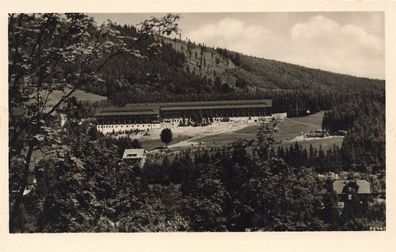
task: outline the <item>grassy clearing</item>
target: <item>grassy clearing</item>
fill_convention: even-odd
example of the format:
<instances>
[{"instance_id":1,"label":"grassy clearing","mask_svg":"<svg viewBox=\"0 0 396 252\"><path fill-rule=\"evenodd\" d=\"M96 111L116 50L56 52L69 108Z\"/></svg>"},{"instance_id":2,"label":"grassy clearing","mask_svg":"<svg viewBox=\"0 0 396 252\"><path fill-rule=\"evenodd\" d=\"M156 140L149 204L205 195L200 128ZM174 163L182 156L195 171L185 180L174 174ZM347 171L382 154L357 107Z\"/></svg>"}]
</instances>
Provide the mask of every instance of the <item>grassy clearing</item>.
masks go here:
<instances>
[{"instance_id":1,"label":"grassy clearing","mask_svg":"<svg viewBox=\"0 0 396 252\"><path fill-rule=\"evenodd\" d=\"M142 147L148 150L152 150L165 146L165 144L159 139L149 139L139 138L141 139L137 139L142 143ZM190 139L191 137L180 135L175 137L174 137L172 141L169 145L173 144Z\"/></svg>"},{"instance_id":2,"label":"grassy clearing","mask_svg":"<svg viewBox=\"0 0 396 252\"><path fill-rule=\"evenodd\" d=\"M193 140L196 142L200 142L206 145L210 145L221 146L227 145L239 140L245 139L248 140L253 139L255 138L255 134L252 135L248 134L228 133L223 133L221 134L213 135L200 138Z\"/></svg>"},{"instance_id":3,"label":"grassy clearing","mask_svg":"<svg viewBox=\"0 0 396 252\"><path fill-rule=\"evenodd\" d=\"M107 97L98 95L81 90L76 90L72 95L72 97L76 97L78 101L79 100L82 101L86 101L90 103L93 103L103 101L107 101ZM48 102L48 106L52 106L56 104L68 91L67 89L65 94L63 92L59 90L55 90L50 94Z\"/></svg>"},{"instance_id":4,"label":"grassy clearing","mask_svg":"<svg viewBox=\"0 0 396 252\"><path fill-rule=\"evenodd\" d=\"M257 132L260 127L259 125L252 125L254 126L249 126L245 128L235 131L236 134L239 134L244 135L244 134L256 136Z\"/></svg>"},{"instance_id":5,"label":"grassy clearing","mask_svg":"<svg viewBox=\"0 0 396 252\"><path fill-rule=\"evenodd\" d=\"M289 141L297 136L301 135L301 132L309 132L313 130L321 129L321 125L324 113L320 112L309 116L297 118L288 118L283 122L278 125L277 133L276 131L273 136L277 142L286 144L288 147L289 143L284 143L285 141ZM234 142L241 139L251 140L256 138L257 130L261 127L258 125L252 125L232 132L222 133L203 137L195 139L194 138L194 142L200 142L204 145L211 146L215 145L218 146L223 146ZM316 141L313 142L315 145Z\"/></svg>"},{"instance_id":6,"label":"grassy clearing","mask_svg":"<svg viewBox=\"0 0 396 252\"><path fill-rule=\"evenodd\" d=\"M256 139L257 130L261 127L258 125L253 125L234 131L199 137L190 136L174 134L174 139L169 145L176 144L180 142L187 141L186 145L174 147L178 149L187 149L200 146L213 147L219 147L227 145L239 140L249 140ZM324 112L320 112L310 116L295 118L288 118L283 122L278 125L277 130L273 135L276 142L274 146L276 148L279 146L288 147L295 142L289 141L299 136L300 136L302 132L306 133L315 130L321 129L321 126ZM304 148L308 148L311 143L313 147L317 148L321 145L324 150L332 148L334 144L341 146L343 139L342 137L333 137L331 138L325 138L301 141L299 142ZM153 139L144 139L144 137L139 139L142 143L144 148L151 150L164 146L164 145L159 138Z\"/></svg>"},{"instance_id":7,"label":"grassy clearing","mask_svg":"<svg viewBox=\"0 0 396 252\"><path fill-rule=\"evenodd\" d=\"M261 127L258 125L252 125L254 126L249 126L233 132L227 133L222 133L214 135L204 137L193 140L196 142L203 142L201 143L205 145L209 145L222 146L227 145L239 140L251 140L256 138L257 130Z\"/></svg>"},{"instance_id":8,"label":"grassy clearing","mask_svg":"<svg viewBox=\"0 0 396 252\"><path fill-rule=\"evenodd\" d=\"M306 133L315 130L321 129L324 112L321 112L308 116L296 118L288 118L283 122L278 125L277 130L273 135L276 142L274 146L276 148L279 146L288 147L295 142L289 141L302 134L302 132ZM257 132L260 127L259 125L252 125L254 126L249 126L231 133L223 133L204 137L193 140L196 142L200 142L204 145L211 146L215 145L218 146L223 146L234 142L240 139L244 139L248 140L255 139ZM308 149L311 143L314 148L318 148L321 145L324 150L326 150L333 147L333 145L341 146L344 137L333 137L331 138L326 138L307 140L298 142L304 147Z\"/></svg>"},{"instance_id":9,"label":"grassy clearing","mask_svg":"<svg viewBox=\"0 0 396 252\"><path fill-rule=\"evenodd\" d=\"M304 124L310 126L315 127L319 127L321 128L324 115L324 112L322 111L308 116L302 117L293 118L289 118L289 120L292 120L296 122Z\"/></svg>"},{"instance_id":10,"label":"grassy clearing","mask_svg":"<svg viewBox=\"0 0 396 252\"><path fill-rule=\"evenodd\" d=\"M308 116L296 118L288 118L278 126L277 132L274 133L273 136L276 142L289 141L302 134L302 132L306 133L315 130L321 129L322 119L323 121L324 112L321 112Z\"/></svg>"},{"instance_id":11,"label":"grassy clearing","mask_svg":"<svg viewBox=\"0 0 396 252\"><path fill-rule=\"evenodd\" d=\"M294 144L294 141L289 141L298 136L301 136L302 132L306 133L315 130L320 130L321 128L324 112L320 112L309 116L294 118L289 118L285 120L281 125L280 123L278 130L273 135L276 142L274 146L276 149L279 145L284 148L288 147L292 144ZM303 148L309 149L309 146L312 145L313 147L318 149L321 145L324 150L326 150L333 147L333 145L341 146L343 141L343 137L332 137L330 138L324 138L308 140L303 141L299 141Z\"/></svg>"}]
</instances>

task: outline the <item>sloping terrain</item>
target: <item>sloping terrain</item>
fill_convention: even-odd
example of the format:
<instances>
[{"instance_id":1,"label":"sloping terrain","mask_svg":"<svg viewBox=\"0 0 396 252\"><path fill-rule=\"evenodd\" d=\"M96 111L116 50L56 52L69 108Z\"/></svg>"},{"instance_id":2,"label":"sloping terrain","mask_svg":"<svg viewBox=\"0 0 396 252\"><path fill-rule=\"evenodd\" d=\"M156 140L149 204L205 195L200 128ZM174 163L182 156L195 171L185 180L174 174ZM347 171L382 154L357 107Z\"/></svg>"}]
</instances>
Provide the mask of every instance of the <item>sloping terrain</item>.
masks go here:
<instances>
[{"instance_id":1,"label":"sloping terrain","mask_svg":"<svg viewBox=\"0 0 396 252\"><path fill-rule=\"evenodd\" d=\"M383 86L384 82L380 80L374 80L366 78L362 78L315 69L305 67L297 65L245 55L224 49L219 48L215 49L206 47L202 45L178 40L166 40L167 43L171 44L173 49L181 53L186 57L185 66L187 70L196 75L202 76L214 80L216 76L221 78L222 81L233 84L238 88L242 88L247 86L262 89L281 89L302 90L308 88L314 89L321 88L328 89L335 88L348 89L352 88L355 89L367 85Z\"/></svg>"}]
</instances>

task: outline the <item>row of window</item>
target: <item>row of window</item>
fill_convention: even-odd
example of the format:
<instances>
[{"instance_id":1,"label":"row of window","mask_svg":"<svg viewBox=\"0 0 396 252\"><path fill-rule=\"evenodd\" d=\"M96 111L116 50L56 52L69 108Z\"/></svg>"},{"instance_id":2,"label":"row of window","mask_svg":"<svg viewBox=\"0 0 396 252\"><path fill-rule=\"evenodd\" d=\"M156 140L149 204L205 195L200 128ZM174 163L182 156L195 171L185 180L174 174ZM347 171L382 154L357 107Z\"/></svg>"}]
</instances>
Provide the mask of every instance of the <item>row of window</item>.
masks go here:
<instances>
[{"instance_id":1,"label":"row of window","mask_svg":"<svg viewBox=\"0 0 396 252\"><path fill-rule=\"evenodd\" d=\"M229 117L257 117L264 116L267 114L263 113L254 113L254 115L235 114L233 112L233 114L228 116ZM156 123L154 122L149 120L139 121L116 121L115 119L114 123L120 123L125 124L130 123L128 124L145 123L151 123L149 122ZM162 120L165 122L180 122L184 119L176 119L167 118ZM215 121L219 121L221 120L220 118L222 117L213 117ZM107 123L105 122L100 122L103 123ZM187 119L187 118L185 119L186 121ZM227 118L227 115L225 115L226 116ZM215 119L217 118L218 120Z\"/></svg>"},{"instance_id":2,"label":"row of window","mask_svg":"<svg viewBox=\"0 0 396 252\"><path fill-rule=\"evenodd\" d=\"M203 115L202 116L206 117L210 116L215 117L222 117L237 116L235 117L244 116L263 116L268 114L269 113L264 111L258 112L233 112L229 111L231 112L219 113L214 113ZM186 114L184 115L177 112L167 112L162 115L162 118L169 118L182 117L187 118L193 116L190 114Z\"/></svg>"},{"instance_id":3,"label":"row of window","mask_svg":"<svg viewBox=\"0 0 396 252\"><path fill-rule=\"evenodd\" d=\"M151 122L150 120L144 121L121 121L113 120L109 120L103 121L105 120L100 120L97 122L104 125L105 124L134 124L132 125L139 124L154 124L160 122L158 121L152 120Z\"/></svg>"},{"instance_id":4,"label":"row of window","mask_svg":"<svg viewBox=\"0 0 396 252\"><path fill-rule=\"evenodd\" d=\"M166 119L163 121L167 123L172 122L180 122L183 120L181 119ZM222 120L221 118L215 118L212 120L219 122L223 121ZM251 117L248 118L249 120L253 118Z\"/></svg>"},{"instance_id":5,"label":"row of window","mask_svg":"<svg viewBox=\"0 0 396 252\"><path fill-rule=\"evenodd\" d=\"M116 128L120 127L123 128L124 126L124 125L98 125L98 128ZM136 127L140 127L141 126L139 124L135 125L125 125L125 129L126 128L130 128L129 127L133 128ZM144 127L142 128L146 127L146 125L144 124L142 124L141 127ZM150 124L148 124L147 123L147 127L150 127Z\"/></svg>"},{"instance_id":6,"label":"row of window","mask_svg":"<svg viewBox=\"0 0 396 252\"><path fill-rule=\"evenodd\" d=\"M169 123L170 122L180 122L184 119L164 119L163 122Z\"/></svg>"}]
</instances>

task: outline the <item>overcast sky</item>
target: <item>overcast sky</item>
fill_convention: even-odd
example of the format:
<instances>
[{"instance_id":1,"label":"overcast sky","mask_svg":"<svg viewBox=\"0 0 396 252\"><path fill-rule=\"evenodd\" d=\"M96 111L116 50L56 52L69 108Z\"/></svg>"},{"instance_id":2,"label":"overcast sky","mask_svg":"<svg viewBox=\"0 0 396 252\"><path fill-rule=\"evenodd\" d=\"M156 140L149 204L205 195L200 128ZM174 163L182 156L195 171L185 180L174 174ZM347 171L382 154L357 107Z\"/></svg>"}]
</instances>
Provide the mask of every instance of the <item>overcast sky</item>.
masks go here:
<instances>
[{"instance_id":1,"label":"overcast sky","mask_svg":"<svg viewBox=\"0 0 396 252\"><path fill-rule=\"evenodd\" d=\"M246 54L264 58L277 60L330 71L366 77L384 79L385 74L384 31L384 15L380 12L289 12L285 13L181 13L180 25L182 37L211 46L225 48ZM121 24L129 24L134 25L152 16L161 16L165 14L152 14L132 13L118 14L91 14L99 24L108 19Z\"/></svg>"}]
</instances>

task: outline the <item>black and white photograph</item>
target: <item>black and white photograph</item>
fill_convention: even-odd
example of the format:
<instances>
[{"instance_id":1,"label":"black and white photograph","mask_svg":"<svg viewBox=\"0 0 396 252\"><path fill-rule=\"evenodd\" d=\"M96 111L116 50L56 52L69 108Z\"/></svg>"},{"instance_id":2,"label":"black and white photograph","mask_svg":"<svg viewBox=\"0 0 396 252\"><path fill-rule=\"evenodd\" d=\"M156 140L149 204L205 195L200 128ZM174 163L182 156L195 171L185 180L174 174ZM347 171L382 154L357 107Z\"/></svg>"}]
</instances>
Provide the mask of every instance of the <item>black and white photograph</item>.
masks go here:
<instances>
[{"instance_id":1,"label":"black and white photograph","mask_svg":"<svg viewBox=\"0 0 396 252\"><path fill-rule=\"evenodd\" d=\"M385 74L385 13L379 11L231 12L90 12L9 12L8 18L8 233L91 233L238 232L377 231L386 232L386 197Z\"/></svg>"}]
</instances>

